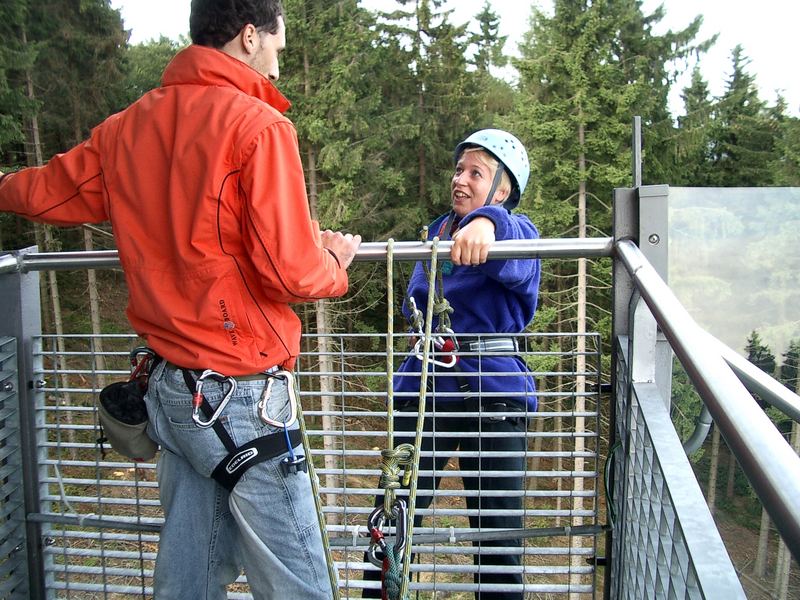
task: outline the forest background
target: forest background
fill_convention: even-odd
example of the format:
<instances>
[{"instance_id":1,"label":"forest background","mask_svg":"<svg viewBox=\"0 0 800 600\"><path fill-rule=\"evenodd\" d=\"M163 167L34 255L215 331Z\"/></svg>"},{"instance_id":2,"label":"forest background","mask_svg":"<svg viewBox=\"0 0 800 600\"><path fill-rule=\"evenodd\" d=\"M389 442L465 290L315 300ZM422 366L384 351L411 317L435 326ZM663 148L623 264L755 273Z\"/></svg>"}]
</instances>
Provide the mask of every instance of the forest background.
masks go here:
<instances>
[{"instance_id":1,"label":"forest background","mask_svg":"<svg viewBox=\"0 0 800 600\"><path fill-rule=\"evenodd\" d=\"M631 185L631 125L634 115L642 116L644 133L643 183L699 187L800 187L800 123L779 95L773 104L761 99L742 46L733 47L724 92L716 97L696 66L681 93L683 112L674 115L668 97L691 57L700 60L716 40L699 38L700 16L682 29L655 34L654 27L665 17L663 7L646 14L639 0L555 0L552 13L532 9L530 24L514 58L507 56L497 17L488 1L469 24L456 22L438 0L397 1L395 11L380 13L363 8L356 0L283 0L292 34L282 61L279 87L294 104L288 115L297 127L312 213L324 227L358 232L368 241L417 239L419 228L448 209L453 146L476 128L499 127L513 131L529 149L532 171L521 205L546 238L610 236L612 189ZM0 163L2 170L38 165L86 138L93 126L155 87L166 64L189 40L164 38L131 45L120 15L107 0L4 0L0 5ZM608 260L548 261L544 270L541 306L531 330L562 333L596 331L610 339L610 264ZM84 272L46 276L45 326L51 331L128 331L119 309L125 286L118 272ZM383 331L386 299L366 272L345 301L303 309L304 324L309 331ZM0 250L38 245L45 250L113 248L109 226L57 230L0 214ZM771 348L755 328L734 347L792 389L797 389L800 340L796 315L787 316L793 328L784 347ZM716 501L717 465L703 451L694 457L700 479L708 481L709 502L758 528L760 508L730 457L726 489ZM675 424L686 439L700 402L676 366ZM520 76L512 84L494 75L510 61ZM786 293L797 291L797 270L785 278ZM102 297L92 297L92 277L101 277Z\"/></svg>"}]
</instances>

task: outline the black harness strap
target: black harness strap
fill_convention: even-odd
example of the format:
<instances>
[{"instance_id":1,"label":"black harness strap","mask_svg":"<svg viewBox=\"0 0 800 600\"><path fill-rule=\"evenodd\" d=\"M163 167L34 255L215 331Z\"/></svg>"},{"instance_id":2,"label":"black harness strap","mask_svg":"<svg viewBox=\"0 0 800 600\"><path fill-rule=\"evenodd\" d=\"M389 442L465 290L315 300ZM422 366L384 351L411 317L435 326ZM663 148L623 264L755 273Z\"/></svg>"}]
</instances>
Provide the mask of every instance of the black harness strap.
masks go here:
<instances>
[{"instance_id":1,"label":"black harness strap","mask_svg":"<svg viewBox=\"0 0 800 600\"><path fill-rule=\"evenodd\" d=\"M286 437L283 431L258 438L241 446L233 452L229 453L215 468L210 477L214 479L228 491L232 491L237 482L248 469L258 464L287 452L287 444ZM289 431L290 444L294 447L301 443L301 434L299 428Z\"/></svg>"},{"instance_id":2,"label":"black harness strap","mask_svg":"<svg viewBox=\"0 0 800 600\"><path fill-rule=\"evenodd\" d=\"M258 464L287 452L287 437L285 432L279 432L258 438L237 447L221 421L217 418L212 427L220 440L228 451L228 455L220 461L211 474L212 478L228 491L232 491L238 481L248 469ZM196 387L196 382L188 369L181 369L185 382L190 394L194 394ZM293 448L300 444L302 439L300 430L296 429L288 432L289 442ZM203 396L201 407L205 417L210 420L215 410Z\"/></svg>"}]
</instances>

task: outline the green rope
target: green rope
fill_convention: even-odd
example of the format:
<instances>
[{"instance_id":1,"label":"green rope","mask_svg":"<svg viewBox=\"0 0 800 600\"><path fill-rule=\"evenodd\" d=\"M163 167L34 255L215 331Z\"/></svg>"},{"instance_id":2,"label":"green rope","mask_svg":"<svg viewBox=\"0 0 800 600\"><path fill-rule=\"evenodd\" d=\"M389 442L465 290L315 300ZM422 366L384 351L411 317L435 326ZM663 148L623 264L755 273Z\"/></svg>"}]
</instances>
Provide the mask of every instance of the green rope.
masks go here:
<instances>
[{"instance_id":1,"label":"green rope","mask_svg":"<svg viewBox=\"0 0 800 600\"><path fill-rule=\"evenodd\" d=\"M401 566L398 562L397 550L395 544L387 544L385 550L385 556L387 564L384 574L384 587L386 591L387 598L390 600L407 600L407 593L403 594L403 585L404 579L401 570Z\"/></svg>"},{"instance_id":2,"label":"green rope","mask_svg":"<svg viewBox=\"0 0 800 600\"><path fill-rule=\"evenodd\" d=\"M401 465L411 464L407 448L394 448L394 406L393 383L394 361L393 343L394 329L394 307L393 264L394 240L390 238L387 243L387 345L386 354L387 392L387 447L381 452L382 460L380 469L382 473L379 482L379 487L385 490L384 499L384 511L386 515L391 515L396 493L394 491L400 487L399 469Z\"/></svg>"},{"instance_id":3,"label":"green rope","mask_svg":"<svg viewBox=\"0 0 800 600\"><path fill-rule=\"evenodd\" d=\"M387 448L381 451L381 475L378 486L384 490L384 514L391 519L393 515L397 489L410 484L408 522L406 526L406 550L403 556L402 569L398 563L399 553L394 544L387 544L385 549L386 565L384 572L384 588L390 600L406 600L408 596L412 531L418 482L417 478L424 421L428 368L430 357L432 335L431 326L434 314L444 315L445 323L449 324L449 315L452 311L448 304L443 306L441 301L434 303L436 290L435 279L439 239L435 236L432 248L431 269L425 269L429 279L429 290L425 320L419 310L415 310L414 319L415 332L422 334L424 345L416 432L414 444L406 443L394 448L394 405L393 384L394 358L393 354L394 318L393 260L394 240L390 239L387 244L387 361L386 365L387 379ZM400 478L401 468L404 474L402 484ZM411 302L412 311L417 307Z\"/></svg>"}]
</instances>

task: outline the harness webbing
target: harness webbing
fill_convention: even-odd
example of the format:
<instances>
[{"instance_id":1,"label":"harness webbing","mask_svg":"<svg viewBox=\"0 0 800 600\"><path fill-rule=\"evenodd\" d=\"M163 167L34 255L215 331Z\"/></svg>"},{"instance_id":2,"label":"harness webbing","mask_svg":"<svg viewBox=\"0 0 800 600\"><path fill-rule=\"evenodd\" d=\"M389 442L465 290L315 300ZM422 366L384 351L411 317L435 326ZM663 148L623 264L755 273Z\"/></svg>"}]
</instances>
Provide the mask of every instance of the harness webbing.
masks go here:
<instances>
[{"instance_id":1,"label":"harness webbing","mask_svg":"<svg viewBox=\"0 0 800 600\"><path fill-rule=\"evenodd\" d=\"M250 468L262 462L283 454L287 448L286 436L284 432L279 432L258 438L240 446L236 445L220 420L216 419L211 426L228 452L227 456L220 461L212 472L211 477L230 492L245 472ZM194 390L196 383L190 371L186 369L181 369L185 383L191 394ZM214 413L214 409L204 396L200 408L206 418L210 420ZM288 434L292 448L301 442L300 431L293 430Z\"/></svg>"}]
</instances>

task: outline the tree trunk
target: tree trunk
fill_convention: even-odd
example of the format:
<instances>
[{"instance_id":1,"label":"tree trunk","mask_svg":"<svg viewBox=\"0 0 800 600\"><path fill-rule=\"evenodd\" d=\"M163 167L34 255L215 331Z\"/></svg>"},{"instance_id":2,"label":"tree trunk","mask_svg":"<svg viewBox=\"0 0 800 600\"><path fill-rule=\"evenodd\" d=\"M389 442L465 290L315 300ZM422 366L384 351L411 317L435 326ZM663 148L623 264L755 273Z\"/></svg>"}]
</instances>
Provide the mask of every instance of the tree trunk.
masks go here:
<instances>
[{"instance_id":1,"label":"tree trunk","mask_svg":"<svg viewBox=\"0 0 800 600\"><path fill-rule=\"evenodd\" d=\"M712 433L711 456L710 461L708 487L707 488L707 502L710 513L714 516L716 505L716 491L718 478L720 439L719 428L714 425Z\"/></svg>"},{"instance_id":2,"label":"tree trunk","mask_svg":"<svg viewBox=\"0 0 800 600\"><path fill-rule=\"evenodd\" d=\"M755 576L762 579L766 577L768 558L768 547L770 523L769 516L766 510L762 508L762 512L760 526L756 558L753 571Z\"/></svg>"},{"instance_id":3,"label":"tree trunk","mask_svg":"<svg viewBox=\"0 0 800 600\"><path fill-rule=\"evenodd\" d=\"M322 427L324 431L335 431L337 419L332 415L335 408L335 399L331 394L333 390L333 377L325 373L333 373L333 363L330 353L329 305L325 299L316 302L315 311L318 339L321 405L322 416ZM312 219L318 220L318 186L316 164L316 153L313 146L309 145L307 151L308 195ZM336 449L335 439L331 436L323 435L324 461L325 469L331 472L325 477L325 486L334 489L339 488L341 479L335 472L338 468L338 460L334 453ZM304 53L305 92L307 97L311 97L312 89L310 74L310 63L307 48ZM336 494L327 494L325 499L327 506L336 506ZM330 525L338 522L337 514L333 513L328 518Z\"/></svg>"},{"instance_id":4,"label":"tree trunk","mask_svg":"<svg viewBox=\"0 0 800 600\"><path fill-rule=\"evenodd\" d=\"M53 320L56 336L56 349L57 355L53 363L53 367L62 372L56 383L60 380L60 386L64 390L69 388L69 380L66 374L65 349L58 283L55 271L48 271L46 277L49 288L53 314ZM31 118L27 135L26 145L29 165L40 167L44 164L39 133L38 117L34 114ZM68 425L72 424L71 400L70 392L62 391L59 397L61 406L68 407L64 412L64 419ZM45 251L53 251L56 247L50 226L44 225L41 230ZM35 97L32 74L29 68L25 70L26 85L26 94L29 100L35 101ZM67 440L73 446L70 451L71 458L75 461L78 452L74 446L75 438L75 432L70 426L67 430ZM22 44L27 45L26 31L22 30Z\"/></svg>"},{"instance_id":5,"label":"tree trunk","mask_svg":"<svg viewBox=\"0 0 800 600\"><path fill-rule=\"evenodd\" d=\"M105 386L106 378L103 372L106 368L105 358L103 352L102 329L97 281L96 271L93 269L87 269L87 278L90 306L90 314L93 337L91 347L93 362L93 367L95 371L97 388L101 389ZM93 251L93 243L92 232L88 229L83 230L85 251Z\"/></svg>"},{"instance_id":6,"label":"tree trunk","mask_svg":"<svg viewBox=\"0 0 800 600\"><path fill-rule=\"evenodd\" d=\"M575 411L577 415L585 412L585 398L586 382L584 373L586 372L586 305L587 261L581 257L578 261L578 282L576 361ZM585 141L584 123L580 122L578 132L578 142L581 149L578 161L580 177L578 199L578 238L585 238L587 233L586 222L586 158L584 153ZM584 459L579 455L585 451L585 417L576 416L574 446L575 453L574 468L576 472L584 470ZM573 484L573 490L576 494L573 501L573 509L577 512L584 510L582 493L584 489L584 480L576 475ZM580 537L573 537L570 542L572 548L581 548L584 540ZM576 567L581 566L583 561L580 555L576 553L572 560L572 566ZM574 573L570 578L571 583L577 585L581 583L582 576ZM583 517L577 516L572 519L572 525L583 525ZM570 593L570 598L578 599L580 594Z\"/></svg>"},{"instance_id":7,"label":"tree trunk","mask_svg":"<svg viewBox=\"0 0 800 600\"><path fill-rule=\"evenodd\" d=\"M729 458L727 473L726 490L726 499L730 500L733 499L734 493L734 487L736 472L736 465L737 467L736 459L732 452L729 450L728 454Z\"/></svg>"},{"instance_id":8,"label":"tree trunk","mask_svg":"<svg viewBox=\"0 0 800 600\"><path fill-rule=\"evenodd\" d=\"M788 600L789 584L792 562L792 557L783 539L779 538L778 545L778 553L776 562L775 577L773 592L775 598L779 600ZM796 453L800 453L800 425L796 422L792 422L791 444ZM800 379L796 387L797 393L800 393Z\"/></svg>"}]
</instances>

